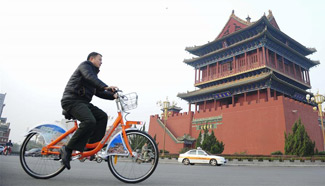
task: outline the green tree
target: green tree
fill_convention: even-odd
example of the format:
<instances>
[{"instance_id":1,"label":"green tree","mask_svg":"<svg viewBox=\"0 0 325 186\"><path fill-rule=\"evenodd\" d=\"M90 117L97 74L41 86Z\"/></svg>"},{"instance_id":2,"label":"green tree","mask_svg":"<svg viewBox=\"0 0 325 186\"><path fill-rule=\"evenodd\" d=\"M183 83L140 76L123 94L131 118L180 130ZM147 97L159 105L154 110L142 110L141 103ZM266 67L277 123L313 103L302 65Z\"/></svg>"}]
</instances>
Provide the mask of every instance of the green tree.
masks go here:
<instances>
[{"instance_id":1,"label":"green tree","mask_svg":"<svg viewBox=\"0 0 325 186\"><path fill-rule=\"evenodd\" d=\"M201 146L202 136L201 138L202 135L201 130L199 134L199 135L196 141L196 148L201 147Z\"/></svg>"},{"instance_id":2,"label":"green tree","mask_svg":"<svg viewBox=\"0 0 325 186\"><path fill-rule=\"evenodd\" d=\"M208 130L206 127L204 130L203 136L203 140L201 144L201 148L204 150L210 151L208 150L209 148L210 146L211 148L210 144L211 146L208 132Z\"/></svg>"},{"instance_id":3,"label":"green tree","mask_svg":"<svg viewBox=\"0 0 325 186\"><path fill-rule=\"evenodd\" d=\"M205 129L204 132L204 137L203 141L201 145L202 149L207 151L213 154L221 154L224 150L224 146L225 146L222 141L220 143L215 136L213 129L211 133L212 134L208 134L208 129Z\"/></svg>"},{"instance_id":4,"label":"green tree","mask_svg":"<svg viewBox=\"0 0 325 186\"><path fill-rule=\"evenodd\" d=\"M285 132L285 154L290 155L307 156L314 155L315 151L315 142L312 142L308 134L305 129L304 125L302 123L300 117L299 120L295 122L292 128L292 133L288 133L288 136Z\"/></svg>"},{"instance_id":5,"label":"green tree","mask_svg":"<svg viewBox=\"0 0 325 186\"><path fill-rule=\"evenodd\" d=\"M130 145L133 150L137 149L141 149L144 144L147 143L148 143L148 147L149 148L151 148L150 143L149 144L148 142L144 137L139 135L131 135L133 136L128 136ZM146 132L145 129L145 125L143 125L140 129L140 131Z\"/></svg>"}]
</instances>

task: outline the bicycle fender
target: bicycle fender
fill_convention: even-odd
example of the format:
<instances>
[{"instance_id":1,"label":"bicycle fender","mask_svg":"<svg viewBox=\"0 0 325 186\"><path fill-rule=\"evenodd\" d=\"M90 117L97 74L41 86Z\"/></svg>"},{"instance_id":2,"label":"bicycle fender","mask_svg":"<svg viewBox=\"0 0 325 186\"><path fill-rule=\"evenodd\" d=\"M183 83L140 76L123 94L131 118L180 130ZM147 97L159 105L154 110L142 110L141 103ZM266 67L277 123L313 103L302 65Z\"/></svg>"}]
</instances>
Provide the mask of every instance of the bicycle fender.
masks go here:
<instances>
[{"instance_id":1,"label":"bicycle fender","mask_svg":"<svg viewBox=\"0 0 325 186\"><path fill-rule=\"evenodd\" d=\"M59 137L61 135L65 133L66 131L66 129L65 129L60 126L56 124L40 124L28 131L26 135L24 136L26 136L31 133L36 133L41 134L41 135L44 139L45 143L48 144L52 141Z\"/></svg>"}]
</instances>

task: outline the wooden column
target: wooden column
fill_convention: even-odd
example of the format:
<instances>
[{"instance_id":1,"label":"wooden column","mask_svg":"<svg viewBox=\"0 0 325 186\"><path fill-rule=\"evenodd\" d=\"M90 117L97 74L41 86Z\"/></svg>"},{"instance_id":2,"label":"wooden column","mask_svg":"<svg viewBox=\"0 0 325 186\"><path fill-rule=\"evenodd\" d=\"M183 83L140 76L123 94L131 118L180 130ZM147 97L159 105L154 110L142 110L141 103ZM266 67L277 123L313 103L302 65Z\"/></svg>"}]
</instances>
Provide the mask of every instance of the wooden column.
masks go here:
<instances>
[{"instance_id":1,"label":"wooden column","mask_svg":"<svg viewBox=\"0 0 325 186\"><path fill-rule=\"evenodd\" d=\"M237 71L237 66L235 56L233 56L233 72L236 73Z\"/></svg>"},{"instance_id":2,"label":"wooden column","mask_svg":"<svg viewBox=\"0 0 325 186\"><path fill-rule=\"evenodd\" d=\"M195 104L195 110L193 111L197 112L197 101Z\"/></svg>"},{"instance_id":3,"label":"wooden column","mask_svg":"<svg viewBox=\"0 0 325 186\"><path fill-rule=\"evenodd\" d=\"M233 94L232 99L232 106L235 106L235 99Z\"/></svg>"},{"instance_id":4,"label":"wooden column","mask_svg":"<svg viewBox=\"0 0 325 186\"><path fill-rule=\"evenodd\" d=\"M276 100L276 90L274 90L274 100Z\"/></svg>"},{"instance_id":5,"label":"wooden column","mask_svg":"<svg viewBox=\"0 0 325 186\"><path fill-rule=\"evenodd\" d=\"M267 101L269 101L271 97L271 92L270 88L267 88Z\"/></svg>"},{"instance_id":6,"label":"wooden column","mask_svg":"<svg viewBox=\"0 0 325 186\"><path fill-rule=\"evenodd\" d=\"M211 65L207 65L207 80L211 79L210 78L210 70L209 66Z\"/></svg>"},{"instance_id":7,"label":"wooden column","mask_svg":"<svg viewBox=\"0 0 325 186\"><path fill-rule=\"evenodd\" d=\"M247 52L245 52L245 68L247 71L248 67L247 54Z\"/></svg>"},{"instance_id":8,"label":"wooden column","mask_svg":"<svg viewBox=\"0 0 325 186\"><path fill-rule=\"evenodd\" d=\"M247 93L245 91L244 96L244 102L247 102Z\"/></svg>"},{"instance_id":9,"label":"wooden column","mask_svg":"<svg viewBox=\"0 0 325 186\"><path fill-rule=\"evenodd\" d=\"M285 72L284 57L282 55L282 62L283 72Z\"/></svg>"},{"instance_id":10,"label":"wooden column","mask_svg":"<svg viewBox=\"0 0 325 186\"><path fill-rule=\"evenodd\" d=\"M214 107L215 111L217 108L216 105L217 107L216 103L216 99L214 99Z\"/></svg>"},{"instance_id":11,"label":"wooden column","mask_svg":"<svg viewBox=\"0 0 325 186\"><path fill-rule=\"evenodd\" d=\"M219 75L219 63L217 61L216 68L216 76L218 79Z\"/></svg>"},{"instance_id":12,"label":"wooden column","mask_svg":"<svg viewBox=\"0 0 325 186\"><path fill-rule=\"evenodd\" d=\"M188 113L192 112L191 111L191 103L189 103Z\"/></svg>"},{"instance_id":13,"label":"wooden column","mask_svg":"<svg viewBox=\"0 0 325 186\"><path fill-rule=\"evenodd\" d=\"M265 48L263 45L262 50L262 56L263 54L262 59L262 64L264 64L265 66L266 62L266 56L265 51L266 53Z\"/></svg>"},{"instance_id":14,"label":"wooden column","mask_svg":"<svg viewBox=\"0 0 325 186\"><path fill-rule=\"evenodd\" d=\"M204 102L204 107L203 109L205 112L206 108L206 99Z\"/></svg>"},{"instance_id":15,"label":"wooden column","mask_svg":"<svg viewBox=\"0 0 325 186\"><path fill-rule=\"evenodd\" d=\"M299 69L300 79L298 80L302 81L302 75L301 66L299 66Z\"/></svg>"},{"instance_id":16,"label":"wooden column","mask_svg":"<svg viewBox=\"0 0 325 186\"><path fill-rule=\"evenodd\" d=\"M270 64L269 63L269 51L267 47L266 49L266 65Z\"/></svg>"},{"instance_id":17,"label":"wooden column","mask_svg":"<svg viewBox=\"0 0 325 186\"><path fill-rule=\"evenodd\" d=\"M260 101L260 90L258 88L257 93L257 103L261 102Z\"/></svg>"},{"instance_id":18,"label":"wooden column","mask_svg":"<svg viewBox=\"0 0 325 186\"><path fill-rule=\"evenodd\" d=\"M309 85L310 83L309 71L306 70L307 82Z\"/></svg>"},{"instance_id":19,"label":"wooden column","mask_svg":"<svg viewBox=\"0 0 325 186\"><path fill-rule=\"evenodd\" d=\"M258 66L261 66L260 54L259 49L258 47L257 50L257 54Z\"/></svg>"},{"instance_id":20,"label":"wooden column","mask_svg":"<svg viewBox=\"0 0 325 186\"><path fill-rule=\"evenodd\" d=\"M278 69L277 56L275 52L274 51L274 56L275 64L275 68Z\"/></svg>"},{"instance_id":21,"label":"wooden column","mask_svg":"<svg viewBox=\"0 0 325 186\"><path fill-rule=\"evenodd\" d=\"M223 64L220 64L220 75L222 78L223 74Z\"/></svg>"},{"instance_id":22,"label":"wooden column","mask_svg":"<svg viewBox=\"0 0 325 186\"><path fill-rule=\"evenodd\" d=\"M294 76L296 79L296 72L295 63L293 63Z\"/></svg>"}]
</instances>

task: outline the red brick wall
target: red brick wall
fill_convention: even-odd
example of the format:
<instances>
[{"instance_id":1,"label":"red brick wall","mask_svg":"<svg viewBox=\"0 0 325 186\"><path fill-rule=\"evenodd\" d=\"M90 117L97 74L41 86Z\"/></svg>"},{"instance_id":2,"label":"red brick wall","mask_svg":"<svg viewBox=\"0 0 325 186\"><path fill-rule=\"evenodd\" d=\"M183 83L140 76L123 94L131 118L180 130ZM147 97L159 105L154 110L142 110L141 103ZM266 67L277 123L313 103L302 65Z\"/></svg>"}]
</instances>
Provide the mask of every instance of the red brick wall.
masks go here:
<instances>
[{"instance_id":1,"label":"red brick wall","mask_svg":"<svg viewBox=\"0 0 325 186\"><path fill-rule=\"evenodd\" d=\"M186 133L189 134L189 123L191 116L192 118L192 113L188 114L180 114L176 117L172 119L169 119L167 123L167 128L176 133L172 133L177 137L175 138L180 137L174 134L182 134L179 136L181 136L185 135L180 133L184 132L188 132ZM158 144L158 149L163 151L164 127L160 126L158 123L157 119L162 119L157 115L150 117L150 122L148 134L149 133L153 138L156 134L156 140ZM175 142L166 132L165 139L165 150L166 150L173 154L177 154L184 147L184 143L175 143Z\"/></svg>"},{"instance_id":2,"label":"red brick wall","mask_svg":"<svg viewBox=\"0 0 325 186\"><path fill-rule=\"evenodd\" d=\"M191 123L193 115L193 112L190 112L189 114L186 112L178 114L168 117L167 126L172 133L177 137L183 136L185 134L191 134L191 125L188 124Z\"/></svg>"},{"instance_id":3,"label":"red brick wall","mask_svg":"<svg viewBox=\"0 0 325 186\"><path fill-rule=\"evenodd\" d=\"M285 132L291 132L291 128L294 122L300 117L311 139L316 142L316 146L321 152L323 144L321 129L318 124L317 117L317 113L314 113L311 107L302 103L286 98L282 96L278 96L276 101L272 98L268 101L261 99L258 104L250 97L251 102L244 102L240 104L219 107L216 109L208 109L193 114L194 119L204 118L222 115L222 124L218 125L216 129L213 129L218 140L223 142L225 146L224 154L244 153L249 154L261 154L268 155L272 152L280 150L284 153L284 144L285 140L284 135ZM167 126L174 133L176 137L182 136L189 131L191 136L197 138L200 131L191 126L192 114L185 114L172 117L169 117ZM159 126L156 120L158 116L152 116L150 119L149 134L153 136L157 133L157 140L159 143L159 148L162 149L163 145L163 127ZM166 149L172 153L178 153L183 146L182 144L175 144L173 140L166 134Z\"/></svg>"}]
</instances>

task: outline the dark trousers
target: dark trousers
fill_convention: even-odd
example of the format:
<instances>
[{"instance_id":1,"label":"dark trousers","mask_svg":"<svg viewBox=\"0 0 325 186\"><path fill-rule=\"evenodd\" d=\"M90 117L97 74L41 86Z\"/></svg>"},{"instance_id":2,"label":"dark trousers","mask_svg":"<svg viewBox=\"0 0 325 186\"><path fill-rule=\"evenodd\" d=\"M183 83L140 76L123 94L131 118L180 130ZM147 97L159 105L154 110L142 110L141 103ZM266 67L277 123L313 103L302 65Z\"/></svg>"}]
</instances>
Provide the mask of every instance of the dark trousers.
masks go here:
<instances>
[{"instance_id":1,"label":"dark trousers","mask_svg":"<svg viewBox=\"0 0 325 186\"><path fill-rule=\"evenodd\" d=\"M68 143L67 146L69 149L76 150L83 152L84 148L87 143L94 143L100 141L103 137L106 131L107 122L108 118L107 114L97 107L90 103L78 101L72 102L66 102L62 105L63 109L67 111L78 120L80 121L79 127L74 134Z\"/></svg>"}]
</instances>

